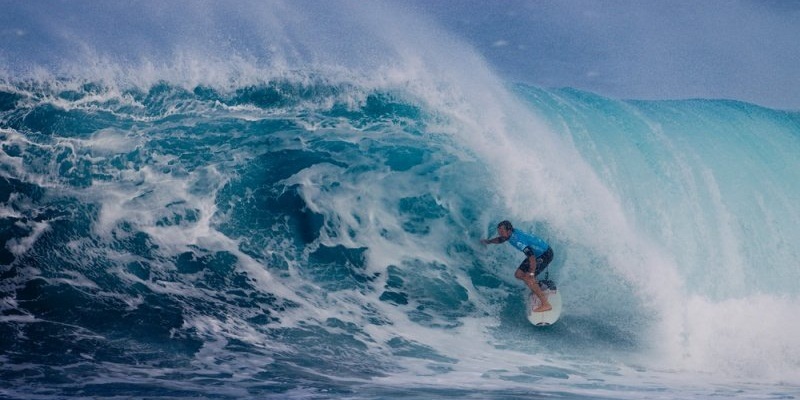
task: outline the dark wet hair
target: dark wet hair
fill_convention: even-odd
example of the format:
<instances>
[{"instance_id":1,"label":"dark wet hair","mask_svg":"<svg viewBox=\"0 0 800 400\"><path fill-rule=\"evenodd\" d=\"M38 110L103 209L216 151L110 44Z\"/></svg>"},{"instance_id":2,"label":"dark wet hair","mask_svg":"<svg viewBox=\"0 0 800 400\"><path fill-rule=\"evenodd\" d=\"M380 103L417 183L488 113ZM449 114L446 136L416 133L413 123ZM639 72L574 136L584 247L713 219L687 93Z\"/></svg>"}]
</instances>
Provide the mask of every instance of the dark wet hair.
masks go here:
<instances>
[{"instance_id":1,"label":"dark wet hair","mask_svg":"<svg viewBox=\"0 0 800 400\"><path fill-rule=\"evenodd\" d=\"M506 220L502 220L498 225L498 229L500 226L509 231L511 231L513 230L513 226L510 221Z\"/></svg>"}]
</instances>

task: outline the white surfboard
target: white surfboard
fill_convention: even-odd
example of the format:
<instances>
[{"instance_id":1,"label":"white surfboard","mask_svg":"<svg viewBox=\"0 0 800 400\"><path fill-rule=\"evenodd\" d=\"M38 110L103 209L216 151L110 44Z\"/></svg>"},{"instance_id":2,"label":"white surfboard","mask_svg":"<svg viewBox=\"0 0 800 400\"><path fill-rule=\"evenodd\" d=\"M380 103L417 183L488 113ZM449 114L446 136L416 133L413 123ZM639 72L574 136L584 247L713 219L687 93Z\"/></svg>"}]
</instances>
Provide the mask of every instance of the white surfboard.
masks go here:
<instances>
[{"instance_id":1,"label":"white surfboard","mask_svg":"<svg viewBox=\"0 0 800 400\"><path fill-rule=\"evenodd\" d=\"M541 303L537 296L530 291L526 302L527 312L527 317L531 324L538 326L546 326L551 325L559 319L562 308L561 294L552 281L539 281L540 284L552 307L551 310L543 312L533 312Z\"/></svg>"}]
</instances>

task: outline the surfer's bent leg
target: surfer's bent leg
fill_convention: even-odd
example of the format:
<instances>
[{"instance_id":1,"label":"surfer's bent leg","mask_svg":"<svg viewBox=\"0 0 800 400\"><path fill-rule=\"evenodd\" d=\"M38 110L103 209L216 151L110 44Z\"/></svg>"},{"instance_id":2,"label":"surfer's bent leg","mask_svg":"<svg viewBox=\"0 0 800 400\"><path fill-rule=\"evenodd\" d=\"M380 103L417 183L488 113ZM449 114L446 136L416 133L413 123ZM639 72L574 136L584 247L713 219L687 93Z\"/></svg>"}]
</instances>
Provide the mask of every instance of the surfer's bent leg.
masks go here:
<instances>
[{"instance_id":1,"label":"surfer's bent leg","mask_svg":"<svg viewBox=\"0 0 800 400\"><path fill-rule=\"evenodd\" d=\"M540 306L533 310L535 312L541 312L551 310L552 308L546 296L539 286L535 276L530 271L530 265L529 258L526 258L515 272L515 277L518 279L523 280L530 289L540 300Z\"/></svg>"}]
</instances>

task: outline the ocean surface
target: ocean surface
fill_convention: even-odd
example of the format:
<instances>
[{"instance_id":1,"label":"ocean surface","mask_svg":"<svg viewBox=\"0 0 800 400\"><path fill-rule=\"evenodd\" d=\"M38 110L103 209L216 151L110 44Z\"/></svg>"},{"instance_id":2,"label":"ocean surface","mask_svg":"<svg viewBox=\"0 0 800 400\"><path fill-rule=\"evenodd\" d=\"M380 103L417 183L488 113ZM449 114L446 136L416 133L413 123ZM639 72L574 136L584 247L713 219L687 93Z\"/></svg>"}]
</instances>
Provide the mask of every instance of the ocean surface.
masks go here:
<instances>
[{"instance_id":1,"label":"ocean surface","mask_svg":"<svg viewBox=\"0 0 800 400\"><path fill-rule=\"evenodd\" d=\"M548 89L499 79L469 49L446 47L459 61L443 57L436 46L416 50L392 43L392 54L358 63L319 58L316 63L186 55L166 64L100 58L68 70L43 68L24 75L6 71L0 82L0 390L3 399L124 398L351 398L446 398L665 399L710 398L800 399L800 114L729 100L638 101L613 99L573 89ZM563 294L563 315L555 326L534 328L524 317L525 286L512 276L522 257L509 246L481 246L502 218L549 241L556 255L549 272Z\"/></svg>"}]
</instances>

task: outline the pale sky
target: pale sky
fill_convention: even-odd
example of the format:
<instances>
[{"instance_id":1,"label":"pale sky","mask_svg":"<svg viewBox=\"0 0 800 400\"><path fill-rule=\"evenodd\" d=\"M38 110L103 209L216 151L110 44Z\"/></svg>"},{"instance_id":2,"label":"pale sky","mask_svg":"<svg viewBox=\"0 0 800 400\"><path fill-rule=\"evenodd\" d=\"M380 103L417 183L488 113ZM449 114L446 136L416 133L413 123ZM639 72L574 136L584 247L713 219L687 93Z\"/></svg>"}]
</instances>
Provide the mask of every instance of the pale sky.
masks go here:
<instances>
[{"instance_id":1,"label":"pale sky","mask_svg":"<svg viewBox=\"0 0 800 400\"><path fill-rule=\"evenodd\" d=\"M221 41L227 46L258 56L265 53L265 31L279 32L289 38L322 38L341 33L350 39L325 41L324 48L351 54L358 47L374 53L369 37L359 37L354 27L377 10L398 9L431 23L475 49L503 79L546 87L571 87L617 98L652 99L719 98L740 100L774 108L800 110L800 1L766 0L442 0L388 0L389 7L366 7L360 1L264 1L240 2L132 0L128 1L60 0L25 1L0 0L0 71L27 66L54 63L84 50L122 63L141 54L166 58L187 45L214 46ZM355 12L338 11L341 7Z\"/></svg>"},{"instance_id":2,"label":"pale sky","mask_svg":"<svg viewBox=\"0 0 800 400\"><path fill-rule=\"evenodd\" d=\"M489 1L467 0L411 1L418 11L432 15L445 27L468 41L502 74L512 80L528 82L547 87L575 87L614 97L652 99L700 98L723 98L741 100L776 108L800 110L800 1L758 0L647 0L629 1L613 0Z\"/></svg>"}]
</instances>

